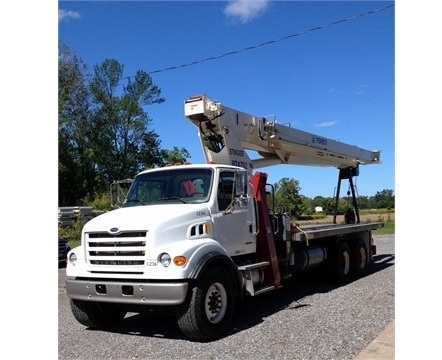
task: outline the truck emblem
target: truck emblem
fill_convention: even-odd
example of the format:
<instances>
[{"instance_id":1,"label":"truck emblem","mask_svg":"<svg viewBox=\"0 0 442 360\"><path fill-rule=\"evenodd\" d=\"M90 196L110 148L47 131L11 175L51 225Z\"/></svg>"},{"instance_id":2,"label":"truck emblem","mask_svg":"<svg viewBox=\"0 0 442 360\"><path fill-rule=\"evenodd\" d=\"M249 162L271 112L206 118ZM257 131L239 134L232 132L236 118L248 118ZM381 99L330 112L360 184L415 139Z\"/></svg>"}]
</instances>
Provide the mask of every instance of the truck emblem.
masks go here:
<instances>
[{"instance_id":1,"label":"truck emblem","mask_svg":"<svg viewBox=\"0 0 442 360\"><path fill-rule=\"evenodd\" d=\"M111 232L113 233L118 232L119 229L115 227L114 227L110 229L110 233Z\"/></svg>"}]
</instances>

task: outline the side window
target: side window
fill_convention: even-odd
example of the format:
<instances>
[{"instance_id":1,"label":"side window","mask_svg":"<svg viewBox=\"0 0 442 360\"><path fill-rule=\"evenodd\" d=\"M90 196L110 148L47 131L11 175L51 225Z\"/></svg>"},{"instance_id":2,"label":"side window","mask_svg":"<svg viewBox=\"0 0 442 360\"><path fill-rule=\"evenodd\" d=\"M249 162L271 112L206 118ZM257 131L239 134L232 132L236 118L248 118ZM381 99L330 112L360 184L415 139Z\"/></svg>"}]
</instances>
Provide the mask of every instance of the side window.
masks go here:
<instances>
[{"instance_id":1,"label":"side window","mask_svg":"<svg viewBox=\"0 0 442 360\"><path fill-rule=\"evenodd\" d=\"M235 194L237 196L247 196L247 187L248 181L247 172L245 171L238 171L236 174L236 182L235 187L236 185Z\"/></svg>"},{"instance_id":2,"label":"side window","mask_svg":"<svg viewBox=\"0 0 442 360\"><path fill-rule=\"evenodd\" d=\"M220 211L224 210L230 205L234 198L234 172L230 171L225 171L220 173L220 177L218 187L217 193L218 203L218 207Z\"/></svg>"}]
</instances>

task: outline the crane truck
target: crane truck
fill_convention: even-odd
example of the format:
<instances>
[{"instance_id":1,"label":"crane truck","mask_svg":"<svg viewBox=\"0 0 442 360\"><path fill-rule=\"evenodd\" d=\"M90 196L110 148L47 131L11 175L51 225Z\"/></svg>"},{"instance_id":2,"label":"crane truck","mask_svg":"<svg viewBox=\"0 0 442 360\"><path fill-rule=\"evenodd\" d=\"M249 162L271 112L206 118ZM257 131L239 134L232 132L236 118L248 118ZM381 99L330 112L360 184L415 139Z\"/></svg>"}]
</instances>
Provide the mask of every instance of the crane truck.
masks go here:
<instances>
[{"instance_id":1,"label":"crane truck","mask_svg":"<svg viewBox=\"0 0 442 360\"><path fill-rule=\"evenodd\" d=\"M119 324L128 313L141 313L159 309L173 310L184 337L199 341L210 341L222 336L230 327L238 304L246 298L277 290L297 274L315 269L332 274L336 280L344 284L364 275L376 252L372 231L382 227L383 223L360 223L353 177L359 175L359 165L380 164L380 151L367 150L280 124L274 119L250 115L225 106L203 94L184 100L184 114L197 128L206 164L178 164L145 170L135 176L122 206L90 220L82 229L81 244L69 252L66 273L66 289L73 315L77 321L87 327L102 329ZM336 209L341 180L349 180L354 206L354 216L338 223L335 212L333 224L300 226L285 213L276 214L268 200L267 173L254 170L277 164L335 167L339 170L337 191L335 195ZM251 161L248 150L256 152L260 157Z\"/></svg>"}]
</instances>

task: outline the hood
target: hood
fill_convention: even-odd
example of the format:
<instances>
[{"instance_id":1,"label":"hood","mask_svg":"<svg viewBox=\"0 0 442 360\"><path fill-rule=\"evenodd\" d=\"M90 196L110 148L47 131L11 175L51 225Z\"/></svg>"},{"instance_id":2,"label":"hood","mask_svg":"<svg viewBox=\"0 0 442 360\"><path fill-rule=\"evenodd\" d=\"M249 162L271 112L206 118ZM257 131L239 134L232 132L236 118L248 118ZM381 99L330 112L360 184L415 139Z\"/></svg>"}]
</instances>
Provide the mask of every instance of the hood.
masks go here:
<instances>
[{"instance_id":1,"label":"hood","mask_svg":"<svg viewBox=\"0 0 442 360\"><path fill-rule=\"evenodd\" d=\"M186 225L205 220L209 215L209 211L206 206L199 204L164 204L159 205L138 206L116 209L98 216L86 223L83 229L86 232L103 232L116 233L124 231L138 231L146 230L152 234L158 229L166 230L166 228Z\"/></svg>"}]
</instances>

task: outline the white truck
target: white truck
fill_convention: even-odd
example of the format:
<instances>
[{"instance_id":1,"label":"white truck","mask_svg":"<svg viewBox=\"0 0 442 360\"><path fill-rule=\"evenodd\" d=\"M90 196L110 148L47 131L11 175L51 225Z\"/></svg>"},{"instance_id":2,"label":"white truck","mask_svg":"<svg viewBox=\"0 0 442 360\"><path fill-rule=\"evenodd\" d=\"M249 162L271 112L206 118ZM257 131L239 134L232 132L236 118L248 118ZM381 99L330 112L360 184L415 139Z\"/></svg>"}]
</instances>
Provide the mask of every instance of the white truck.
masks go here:
<instances>
[{"instance_id":1,"label":"white truck","mask_svg":"<svg viewBox=\"0 0 442 360\"><path fill-rule=\"evenodd\" d=\"M384 223L361 223L353 181L360 165L380 163L380 152L367 150L279 124L274 120L253 116L227 107L205 95L198 95L185 100L184 109L186 118L196 125L206 160L205 164L180 164L145 170L135 177L122 207L103 214L87 222L82 230L81 245L69 251L66 272L66 288L74 318L86 327L103 329L119 323L129 313L138 313L161 309L173 310L180 329L186 337L200 341L210 341L223 335L231 324L237 303L245 298L281 288L287 280L296 274L314 269L333 274L336 280L345 283L364 275L376 251L371 232L381 227ZM349 180L353 201L352 215L338 224L335 214L333 224L300 227L285 214L274 214L267 201L267 174L253 170L273 164L292 164L336 167L339 171L336 199L336 209L342 179ZM252 161L245 150L253 150L262 157Z\"/></svg>"}]
</instances>

